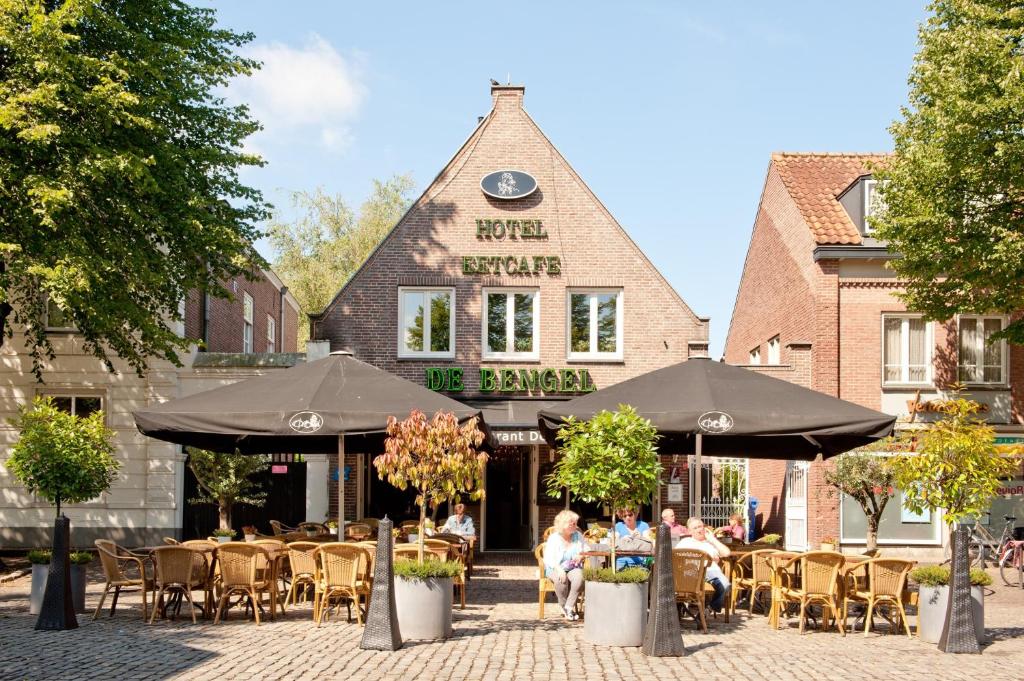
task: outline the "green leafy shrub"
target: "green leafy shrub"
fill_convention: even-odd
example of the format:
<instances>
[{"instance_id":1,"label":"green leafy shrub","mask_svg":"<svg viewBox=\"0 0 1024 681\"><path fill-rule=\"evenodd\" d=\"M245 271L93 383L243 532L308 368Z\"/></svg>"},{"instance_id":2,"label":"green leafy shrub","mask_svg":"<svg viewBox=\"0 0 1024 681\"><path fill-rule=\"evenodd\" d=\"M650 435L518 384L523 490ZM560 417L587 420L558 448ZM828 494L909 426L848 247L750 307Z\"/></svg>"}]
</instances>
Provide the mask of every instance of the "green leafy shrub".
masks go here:
<instances>
[{"instance_id":1,"label":"green leafy shrub","mask_svg":"<svg viewBox=\"0 0 1024 681\"><path fill-rule=\"evenodd\" d=\"M752 543L756 544L776 544L780 542L782 538L781 534L770 533L763 535Z\"/></svg>"},{"instance_id":2,"label":"green leafy shrub","mask_svg":"<svg viewBox=\"0 0 1024 681\"><path fill-rule=\"evenodd\" d=\"M51 551L47 549L32 549L27 554L27 558L31 564L45 565L51 563Z\"/></svg>"},{"instance_id":3,"label":"green leafy shrub","mask_svg":"<svg viewBox=\"0 0 1024 681\"><path fill-rule=\"evenodd\" d=\"M910 578L919 585L929 587L948 586L950 581L950 568L946 566L924 566L916 568L910 572ZM992 577L980 568L972 568L970 572L970 582L972 586L989 586L992 582Z\"/></svg>"},{"instance_id":4,"label":"green leafy shrub","mask_svg":"<svg viewBox=\"0 0 1024 681\"><path fill-rule=\"evenodd\" d=\"M592 581L606 583L643 583L648 581L650 573L646 569L639 567L628 567L618 571L609 568L588 568L584 570L584 577L585 581Z\"/></svg>"},{"instance_id":5,"label":"green leafy shrub","mask_svg":"<svg viewBox=\"0 0 1024 681\"><path fill-rule=\"evenodd\" d=\"M234 530L229 528L217 528L212 531L212 536L221 537L228 537L233 538L236 534Z\"/></svg>"},{"instance_id":6,"label":"green leafy shrub","mask_svg":"<svg viewBox=\"0 0 1024 681\"><path fill-rule=\"evenodd\" d=\"M270 464L270 456L241 454L238 450L233 453L216 452L188 447L188 465L195 475L199 489L197 498L191 500L192 503L210 504L218 507L219 527L225 529L232 527L232 511L235 504L243 503L258 507L263 506L267 495L261 488L260 484L251 477L266 470Z\"/></svg>"},{"instance_id":7,"label":"green leafy shrub","mask_svg":"<svg viewBox=\"0 0 1024 681\"><path fill-rule=\"evenodd\" d=\"M405 558L394 561L394 575L408 579L451 578L461 573L462 565L455 561L448 561L426 560L422 563Z\"/></svg>"},{"instance_id":8,"label":"green leafy shrub","mask_svg":"<svg viewBox=\"0 0 1024 681\"><path fill-rule=\"evenodd\" d=\"M70 562L74 565L85 565L89 563L93 560L94 556L90 551L76 551L70 553Z\"/></svg>"}]
</instances>

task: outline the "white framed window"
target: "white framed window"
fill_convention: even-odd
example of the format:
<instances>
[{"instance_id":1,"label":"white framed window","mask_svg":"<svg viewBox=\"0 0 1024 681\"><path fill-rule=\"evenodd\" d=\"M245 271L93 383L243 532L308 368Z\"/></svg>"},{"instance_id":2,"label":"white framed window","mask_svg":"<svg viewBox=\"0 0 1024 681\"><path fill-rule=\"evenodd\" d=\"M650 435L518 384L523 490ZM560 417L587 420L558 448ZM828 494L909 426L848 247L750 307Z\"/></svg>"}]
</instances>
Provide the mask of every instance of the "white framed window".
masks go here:
<instances>
[{"instance_id":1,"label":"white framed window","mask_svg":"<svg viewBox=\"0 0 1024 681\"><path fill-rule=\"evenodd\" d=\"M884 200L881 195L877 190L878 185L878 181L873 179L868 179L864 181L864 204L863 208L864 222L864 234L871 234L874 230L870 223L869 218L879 215L885 208Z\"/></svg>"},{"instance_id":2,"label":"white framed window","mask_svg":"<svg viewBox=\"0 0 1024 681\"><path fill-rule=\"evenodd\" d=\"M51 299L47 299L45 327L47 331L68 332L73 332L77 330L70 318L60 306Z\"/></svg>"},{"instance_id":3,"label":"white framed window","mask_svg":"<svg viewBox=\"0 0 1024 681\"><path fill-rule=\"evenodd\" d=\"M621 289L595 289L593 290L568 290L567 295L567 312L566 317L569 360L597 361L622 359L623 315L623 293Z\"/></svg>"},{"instance_id":4,"label":"white framed window","mask_svg":"<svg viewBox=\"0 0 1024 681\"><path fill-rule=\"evenodd\" d=\"M925 322L921 315L913 314L882 314L882 385L921 384L930 384L932 380L932 353L933 343L930 325Z\"/></svg>"},{"instance_id":5,"label":"white framed window","mask_svg":"<svg viewBox=\"0 0 1024 681\"><path fill-rule=\"evenodd\" d=\"M253 330L254 306L252 297L247 293L243 291L243 353L253 353Z\"/></svg>"},{"instance_id":6,"label":"white framed window","mask_svg":"<svg viewBox=\"0 0 1024 681\"><path fill-rule=\"evenodd\" d=\"M47 393L43 392L41 396L48 397L52 400L56 408L69 414L82 417L86 417L95 412L103 410L103 396L96 394Z\"/></svg>"},{"instance_id":7,"label":"white framed window","mask_svg":"<svg viewBox=\"0 0 1024 681\"><path fill-rule=\"evenodd\" d=\"M455 290L450 288L401 287L399 291L398 319L398 357L403 358L453 358L455 353Z\"/></svg>"},{"instance_id":8,"label":"white framed window","mask_svg":"<svg viewBox=\"0 0 1024 681\"><path fill-rule=\"evenodd\" d=\"M539 359L540 312L540 296L538 290L505 288L489 288L483 290L482 337L482 356L486 359L501 359L534 360Z\"/></svg>"},{"instance_id":9,"label":"white framed window","mask_svg":"<svg viewBox=\"0 0 1024 681\"><path fill-rule=\"evenodd\" d=\"M767 342L767 365L776 365L780 364L781 358L781 347L780 336L776 335Z\"/></svg>"},{"instance_id":10,"label":"white framed window","mask_svg":"<svg viewBox=\"0 0 1024 681\"><path fill-rule=\"evenodd\" d=\"M1005 319L1000 316L961 316L958 321L959 325L958 338L958 379L962 382L972 384L1006 384L1006 366L1007 350L1005 340L991 341L991 337L1003 329Z\"/></svg>"},{"instance_id":11,"label":"white framed window","mask_svg":"<svg viewBox=\"0 0 1024 681\"><path fill-rule=\"evenodd\" d=\"M761 362L760 346L750 349L749 355L748 364L755 365L759 365Z\"/></svg>"},{"instance_id":12,"label":"white framed window","mask_svg":"<svg viewBox=\"0 0 1024 681\"><path fill-rule=\"evenodd\" d=\"M273 353L276 351L276 320L269 314L267 315L266 334L266 352Z\"/></svg>"}]
</instances>

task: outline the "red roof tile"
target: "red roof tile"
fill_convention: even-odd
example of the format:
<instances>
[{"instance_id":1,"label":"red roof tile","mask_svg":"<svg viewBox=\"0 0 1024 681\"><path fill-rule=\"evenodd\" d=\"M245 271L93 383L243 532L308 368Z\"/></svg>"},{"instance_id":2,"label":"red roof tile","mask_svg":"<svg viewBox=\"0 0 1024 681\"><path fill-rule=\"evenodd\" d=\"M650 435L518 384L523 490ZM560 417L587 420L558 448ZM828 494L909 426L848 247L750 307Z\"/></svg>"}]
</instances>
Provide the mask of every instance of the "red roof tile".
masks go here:
<instances>
[{"instance_id":1,"label":"red roof tile","mask_svg":"<svg viewBox=\"0 0 1024 681\"><path fill-rule=\"evenodd\" d=\"M838 200L838 196L859 177L871 172L869 167L870 163L883 161L888 155L881 154L808 153L777 152L772 154L772 162L817 242L821 244L861 244L860 233Z\"/></svg>"}]
</instances>

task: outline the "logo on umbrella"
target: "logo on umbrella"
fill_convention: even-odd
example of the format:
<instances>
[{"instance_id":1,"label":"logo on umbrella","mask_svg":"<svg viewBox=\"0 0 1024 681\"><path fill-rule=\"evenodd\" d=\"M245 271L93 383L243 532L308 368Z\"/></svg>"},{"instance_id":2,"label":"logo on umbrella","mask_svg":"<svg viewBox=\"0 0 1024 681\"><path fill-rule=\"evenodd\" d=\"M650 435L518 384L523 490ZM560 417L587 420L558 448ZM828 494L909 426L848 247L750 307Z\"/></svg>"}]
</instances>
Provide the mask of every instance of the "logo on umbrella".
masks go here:
<instances>
[{"instance_id":1,"label":"logo on umbrella","mask_svg":"<svg viewBox=\"0 0 1024 681\"><path fill-rule=\"evenodd\" d=\"M734 420L729 414L718 411L711 411L703 414L698 418L698 425L701 430L710 433L723 433L732 429L734 425Z\"/></svg>"},{"instance_id":2,"label":"logo on umbrella","mask_svg":"<svg viewBox=\"0 0 1024 681\"><path fill-rule=\"evenodd\" d=\"M322 417L317 413L309 411L295 413L288 421L289 426L294 430L299 433L307 434L316 432L323 427L324 421Z\"/></svg>"}]
</instances>

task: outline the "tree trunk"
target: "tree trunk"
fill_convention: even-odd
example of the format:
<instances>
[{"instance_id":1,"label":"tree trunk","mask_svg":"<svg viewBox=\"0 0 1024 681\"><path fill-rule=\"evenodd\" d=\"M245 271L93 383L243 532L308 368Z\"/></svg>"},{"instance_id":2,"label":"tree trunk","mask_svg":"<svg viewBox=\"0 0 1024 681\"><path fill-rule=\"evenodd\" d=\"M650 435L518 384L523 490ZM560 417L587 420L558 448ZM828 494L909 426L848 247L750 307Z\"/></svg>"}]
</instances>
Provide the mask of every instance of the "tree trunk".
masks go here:
<instances>
[{"instance_id":1,"label":"tree trunk","mask_svg":"<svg viewBox=\"0 0 1024 681\"><path fill-rule=\"evenodd\" d=\"M617 533L615 525L614 514L612 517L612 527L610 531L610 553L611 567L613 572L617 572L616 548Z\"/></svg>"},{"instance_id":2,"label":"tree trunk","mask_svg":"<svg viewBox=\"0 0 1024 681\"><path fill-rule=\"evenodd\" d=\"M421 566L424 561L425 533L426 502L420 506L420 516L418 532L418 562Z\"/></svg>"},{"instance_id":3,"label":"tree trunk","mask_svg":"<svg viewBox=\"0 0 1024 681\"><path fill-rule=\"evenodd\" d=\"M877 547L877 535L879 522L879 518L870 515L867 519L866 546L866 553L874 551Z\"/></svg>"},{"instance_id":4,"label":"tree trunk","mask_svg":"<svg viewBox=\"0 0 1024 681\"><path fill-rule=\"evenodd\" d=\"M219 526L222 529L231 529L231 505L222 501L218 506Z\"/></svg>"}]
</instances>

